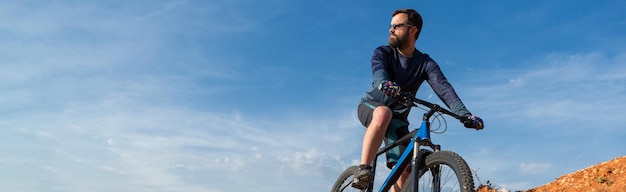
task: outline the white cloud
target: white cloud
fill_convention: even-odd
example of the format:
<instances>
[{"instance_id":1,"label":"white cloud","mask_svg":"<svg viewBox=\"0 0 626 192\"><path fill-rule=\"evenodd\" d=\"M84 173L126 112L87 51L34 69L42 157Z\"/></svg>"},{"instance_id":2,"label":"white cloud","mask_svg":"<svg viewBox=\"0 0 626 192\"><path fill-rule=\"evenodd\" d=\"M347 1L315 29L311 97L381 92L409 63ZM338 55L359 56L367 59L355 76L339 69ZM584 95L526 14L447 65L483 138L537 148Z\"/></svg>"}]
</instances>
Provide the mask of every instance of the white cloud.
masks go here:
<instances>
[{"instance_id":1,"label":"white cloud","mask_svg":"<svg viewBox=\"0 0 626 192\"><path fill-rule=\"evenodd\" d=\"M152 12L134 12L135 8L116 10L119 15L108 15L108 11L98 10L100 5L81 4L83 7L50 17L34 14L19 18L15 21L5 23L10 33L20 34L21 40L28 36L32 41L9 42L0 47L4 54L4 70L0 74L1 86L7 93L0 97L0 105L6 114L0 119L4 136L16 153L6 153L0 157L8 165L26 170L23 177L12 177L0 174L0 178L9 178L0 183L0 189L10 191L39 185L35 176L48 180L47 189L72 191L250 191L248 186L230 184L253 180L270 191L292 191L302 186L283 186L286 181L270 177L259 179L255 173L277 170L282 166L289 165L282 174L283 179L292 175L311 175L302 171L312 165L317 176L331 168L327 158L336 159L338 152L309 153L319 141L305 142L291 136L301 130L314 134L319 127L313 121L328 125L323 119L304 119L313 126L302 127L301 118L292 121L248 119L250 114L214 112L210 107L215 98L202 98L205 107L197 108L187 105L196 101L195 94L203 90L219 92L221 87L208 87L198 82L219 78L236 78L240 72L229 69L232 65L205 53L171 54L188 59L177 63L161 63L168 60L168 55L160 55L170 39L164 36L184 35L190 29L150 22L177 14L174 5ZM68 27L95 39L75 41L64 41L71 33L62 27ZM50 7L41 6L41 14L70 9L61 3ZM205 24L183 23L184 27L205 26L204 31L214 29ZM332 120L340 130L354 124ZM280 157L291 158L294 162L277 163ZM15 11L29 9L20 5L13 5ZM217 177L208 183L196 179ZM319 185L324 178L320 178L308 185ZM342 140L340 134L329 137L334 140ZM32 182L23 187L8 183L23 183ZM309 138L324 140L324 134ZM118 183L114 186L106 187L106 183ZM258 22L250 16L249 21ZM285 154L296 154L293 158ZM23 24L31 22L32 26Z\"/></svg>"},{"instance_id":2,"label":"white cloud","mask_svg":"<svg viewBox=\"0 0 626 192\"><path fill-rule=\"evenodd\" d=\"M308 175L323 176L321 172L316 172L319 170L314 167L320 166L321 162L329 158L322 152L320 152L316 149L310 149L307 151L302 152L300 151L294 153L289 156L278 157L278 160L284 164L292 171L299 175Z\"/></svg>"},{"instance_id":3,"label":"white cloud","mask_svg":"<svg viewBox=\"0 0 626 192\"><path fill-rule=\"evenodd\" d=\"M623 75L616 75L626 73L626 69L620 65L625 62L624 57L619 55L612 56L596 52L570 55L555 53L548 55L544 58L531 61L522 69L495 70L492 75L485 76L485 86L471 88L479 90L468 92L470 99L464 94L464 100L468 100L471 106L479 106L486 111L478 114L484 114L492 119L505 120L519 123L532 124L537 128L552 126L552 130L559 129L580 129L586 127L594 127L595 122L605 122L603 129L612 130L619 129L620 121L617 117L624 113L616 103L626 103L626 89L619 83L626 81ZM572 124L576 126L567 126Z\"/></svg>"},{"instance_id":4,"label":"white cloud","mask_svg":"<svg viewBox=\"0 0 626 192\"><path fill-rule=\"evenodd\" d=\"M153 88L145 87L141 89L130 89L122 95L111 94L107 97L99 98L89 104L68 104L60 111L52 111L4 121L5 135L16 135L7 131L18 131L29 139L16 141L16 146L28 140L32 146L21 149L29 151L39 148L39 155L28 154L1 157L24 161L33 160L45 168L33 173L39 175L54 175L61 180L48 185L65 189L97 191L101 178L106 178L111 182L123 182L116 187L123 190L146 191L155 191L148 189L192 191L215 191L245 190L226 184L241 179L245 180L258 179L255 175L248 175L250 170L267 171L266 169L281 170L279 178L263 178L265 182L278 184L283 182L282 178L292 175L302 177L315 176L318 184L335 178L325 178L330 174L338 172L353 161L345 161L341 158L347 150L333 145L343 146L348 145L342 138L351 132L362 133L360 126L353 129L345 129L355 124L343 122L346 120L324 117L306 118L300 117L287 121L276 121L276 119L250 119L249 115L238 112L233 114L222 114L174 106L166 103L161 105L141 100L154 93ZM208 185L196 182L188 172L194 173L199 176L211 173L220 173L222 184ZM42 154L54 159L72 162L74 168L65 163L45 162L38 156ZM353 118L350 113L346 113L345 118ZM168 97L168 94L158 94L162 97ZM163 83L154 87L170 85ZM333 131L336 135L325 135ZM18 167L30 165L21 163ZM273 190L270 184L266 190ZM64 170L59 172L53 170Z\"/></svg>"},{"instance_id":5,"label":"white cloud","mask_svg":"<svg viewBox=\"0 0 626 192\"><path fill-rule=\"evenodd\" d=\"M473 169L480 168L478 173L483 182L490 179L494 184L510 186L514 189L525 189L545 183L569 170L575 169L573 163L562 164L564 158L579 157L577 163L585 161L592 165L596 160L581 156L576 152L583 148L600 148L604 150L592 150L595 155L619 154L620 150L606 148L597 146L616 145L617 137L625 135L622 117L626 115L622 109L626 99L626 89L622 86L626 80L626 68L621 64L626 62L624 53L615 55L599 52L574 54L555 53L525 62L519 67L509 67L505 69L493 69L480 74L482 83L473 82L473 86L459 86L461 96L473 112L486 120L486 129L475 134L471 134L472 147L455 150L471 154L476 146L480 146L482 153L465 156ZM592 143L576 143L573 138L603 138Z\"/></svg>"},{"instance_id":6,"label":"white cloud","mask_svg":"<svg viewBox=\"0 0 626 192\"><path fill-rule=\"evenodd\" d=\"M516 87L523 86L525 79L518 77L519 78L510 79L509 82L513 87Z\"/></svg>"},{"instance_id":7,"label":"white cloud","mask_svg":"<svg viewBox=\"0 0 626 192\"><path fill-rule=\"evenodd\" d=\"M544 173L548 171L552 168L552 165L547 163L523 163L519 165L519 169L521 173L531 175L535 175Z\"/></svg>"}]
</instances>

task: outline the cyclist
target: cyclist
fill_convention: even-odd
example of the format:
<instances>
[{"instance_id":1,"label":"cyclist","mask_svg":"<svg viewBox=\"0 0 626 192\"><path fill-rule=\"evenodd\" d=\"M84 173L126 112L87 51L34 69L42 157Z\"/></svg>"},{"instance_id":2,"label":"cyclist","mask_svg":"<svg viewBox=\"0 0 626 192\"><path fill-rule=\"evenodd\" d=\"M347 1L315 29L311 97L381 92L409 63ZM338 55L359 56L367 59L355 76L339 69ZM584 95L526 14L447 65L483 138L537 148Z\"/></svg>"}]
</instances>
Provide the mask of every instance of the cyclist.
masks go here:
<instances>
[{"instance_id":1,"label":"cyclist","mask_svg":"<svg viewBox=\"0 0 626 192\"><path fill-rule=\"evenodd\" d=\"M484 127L482 119L472 115L459 98L451 85L444 76L437 63L427 55L417 50L415 45L422 27L422 19L419 13L412 9L398 9L393 12L389 32L389 45L379 47L375 49L371 61L373 80L372 87L361 101L358 107L358 118L366 128L365 134L363 139L362 152L359 169L355 174L353 188L364 189L371 180L371 164L375 159L376 153L384 139L385 143L390 143L409 133L407 116L411 108L395 101L394 97L399 95L401 90L415 95L422 83L426 81L450 110L458 115L468 117L469 121L464 126L479 130ZM399 158L404 146L400 145L386 154L388 168L392 168ZM409 174L406 170L395 184L391 191L399 191Z\"/></svg>"}]
</instances>

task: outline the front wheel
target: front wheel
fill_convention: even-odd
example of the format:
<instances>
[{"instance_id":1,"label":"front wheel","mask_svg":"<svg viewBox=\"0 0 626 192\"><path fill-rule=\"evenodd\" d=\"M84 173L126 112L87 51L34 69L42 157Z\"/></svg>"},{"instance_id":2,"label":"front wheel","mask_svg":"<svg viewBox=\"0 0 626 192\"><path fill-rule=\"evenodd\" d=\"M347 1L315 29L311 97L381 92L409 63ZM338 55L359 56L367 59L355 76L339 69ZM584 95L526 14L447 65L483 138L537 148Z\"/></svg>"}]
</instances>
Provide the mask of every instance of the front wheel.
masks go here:
<instances>
[{"instance_id":1,"label":"front wheel","mask_svg":"<svg viewBox=\"0 0 626 192\"><path fill-rule=\"evenodd\" d=\"M475 192L474 187L473 178L469 167L462 157L455 153L450 151L438 151L426 156L425 162L426 166L420 168L418 181L419 185L419 189L416 191L423 192ZM413 178L409 177L403 186L402 192L411 192L413 185Z\"/></svg>"}]
</instances>

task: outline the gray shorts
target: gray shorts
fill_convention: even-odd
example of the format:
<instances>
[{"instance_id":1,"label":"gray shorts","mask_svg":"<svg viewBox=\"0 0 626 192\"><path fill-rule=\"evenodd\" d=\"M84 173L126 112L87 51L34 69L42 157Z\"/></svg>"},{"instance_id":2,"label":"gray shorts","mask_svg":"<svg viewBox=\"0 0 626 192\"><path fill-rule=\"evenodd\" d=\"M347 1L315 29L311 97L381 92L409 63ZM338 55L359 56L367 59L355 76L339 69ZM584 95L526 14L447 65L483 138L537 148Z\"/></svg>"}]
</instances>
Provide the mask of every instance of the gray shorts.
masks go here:
<instances>
[{"instance_id":1,"label":"gray shorts","mask_svg":"<svg viewBox=\"0 0 626 192\"><path fill-rule=\"evenodd\" d=\"M395 141L409 133L408 128L409 122L404 118L397 118L394 116L391 121L388 127L385 135L383 140L386 145ZM358 107L358 117L363 126L367 128L371 121L373 114L374 109L378 106L382 106L383 104L377 102L371 101L362 101ZM387 167L392 168L396 164L405 148L408 144L408 142L393 148L386 153L387 161Z\"/></svg>"}]
</instances>

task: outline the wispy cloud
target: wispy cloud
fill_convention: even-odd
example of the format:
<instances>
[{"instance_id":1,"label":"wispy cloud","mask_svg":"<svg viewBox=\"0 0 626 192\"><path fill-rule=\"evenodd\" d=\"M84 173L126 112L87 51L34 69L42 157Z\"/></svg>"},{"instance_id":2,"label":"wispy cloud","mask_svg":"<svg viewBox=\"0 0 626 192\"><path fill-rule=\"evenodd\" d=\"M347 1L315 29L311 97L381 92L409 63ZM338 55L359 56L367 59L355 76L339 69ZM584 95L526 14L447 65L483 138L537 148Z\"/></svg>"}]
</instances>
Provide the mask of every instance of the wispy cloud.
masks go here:
<instances>
[{"instance_id":1,"label":"wispy cloud","mask_svg":"<svg viewBox=\"0 0 626 192\"><path fill-rule=\"evenodd\" d=\"M552 165L544 163L521 163L519 167L521 172L524 174L536 175L539 174L543 173L548 169L552 167Z\"/></svg>"},{"instance_id":2,"label":"wispy cloud","mask_svg":"<svg viewBox=\"0 0 626 192\"><path fill-rule=\"evenodd\" d=\"M622 55L606 55L602 53L595 52L571 55L560 53L549 54L544 58L532 60L522 66L527 67L504 70L498 70L486 72L492 74L480 81L485 83L490 82L487 86L480 87L478 92L469 92L474 100L482 101L479 106L494 112L496 119L507 119L513 121L524 121L535 124L540 127L561 124L565 121L569 124L576 124L576 127L567 127L567 129L578 129L582 127L593 127L594 122L600 121L612 126L605 126L604 129L616 129L619 125L615 115L599 115L603 114L621 114L621 110L612 104L626 99L622 96L625 90L619 83L625 79L622 74L626 71L619 63L625 62ZM500 109L507 109L507 111L495 112ZM485 98L480 100L479 95Z\"/></svg>"},{"instance_id":3,"label":"wispy cloud","mask_svg":"<svg viewBox=\"0 0 626 192\"><path fill-rule=\"evenodd\" d=\"M587 139L595 141L593 145L604 145L613 141L609 135L625 135L620 117L625 115L619 103L626 103L625 90L621 84L626 80L622 74L626 72L621 63L625 63L624 54L613 55L600 52L574 54L558 53L547 54L543 57L533 59L505 70L497 69L480 72L482 78L477 79L474 86L461 86L462 97L469 102L473 112L485 118L487 127L484 132L478 133L472 142L481 148L482 152L468 157L473 167L481 169L478 173L482 179L490 179L500 184L521 189L541 184L536 181L543 177L547 183L551 178L571 171L573 165L555 164L557 157L568 158L595 163L587 158L580 157L577 152L593 147L580 141ZM610 154L620 154L625 151L612 149ZM475 150L459 149L462 153L471 153ZM525 180L519 178L528 178L523 186L519 182ZM599 157L607 152L596 151ZM531 179L524 175L528 174L536 175ZM603 138L601 142L593 138Z\"/></svg>"}]
</instances>

